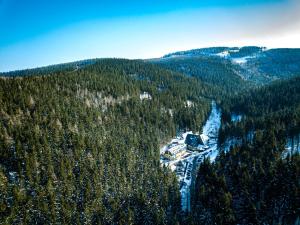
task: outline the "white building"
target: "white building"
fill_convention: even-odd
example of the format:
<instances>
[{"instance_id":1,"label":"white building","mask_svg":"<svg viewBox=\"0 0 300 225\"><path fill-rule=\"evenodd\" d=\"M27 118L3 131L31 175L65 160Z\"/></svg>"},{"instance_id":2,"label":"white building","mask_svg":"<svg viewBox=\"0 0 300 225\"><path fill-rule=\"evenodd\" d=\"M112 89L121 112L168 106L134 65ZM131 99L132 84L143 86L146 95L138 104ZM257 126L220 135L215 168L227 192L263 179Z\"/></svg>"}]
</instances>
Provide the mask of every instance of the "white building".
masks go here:
<instances>
[{"instance_id":1,"label":"white building","mask_svg":"<svg viewBox=\"0 0 300 225\"><path fill-rule=\"evenodd\" d=\"M185 145L181 144L183 145L177 145L173 146L168 149L167 150L165 153L167 155L172 156L170 157L174 159L179 157L182 156L185 152Z\"/></svg>"},{"instance_id":2,"label":"white building","mask_svg":"<svg viewBox=\"0 0 300 225\"><path fill-rule=\"evenodd\" d=\"M140 97L140 100L145 100L143 99L150 100L152 99L152 97L148 92L145 92L141 93L139 97Z\"/></svg>"}]
</instances>

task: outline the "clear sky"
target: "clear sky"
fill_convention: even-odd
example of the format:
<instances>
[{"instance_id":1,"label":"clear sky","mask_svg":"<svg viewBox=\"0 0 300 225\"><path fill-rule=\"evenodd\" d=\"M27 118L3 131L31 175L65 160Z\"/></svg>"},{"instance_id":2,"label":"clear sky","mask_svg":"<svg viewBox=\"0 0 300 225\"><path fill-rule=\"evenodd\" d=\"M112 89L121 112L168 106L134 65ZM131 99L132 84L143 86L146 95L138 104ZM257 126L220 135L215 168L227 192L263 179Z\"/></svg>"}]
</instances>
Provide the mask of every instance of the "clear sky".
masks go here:
<instances>
[{"instance_id":1,"label":"clear sky","mask_svg":"<svg viewBox=\"0 0 300 225\"><path fill-rule=\"evenodd\" d=\"M270 48L283 47L300 47L300 0L97 0L0 0L0 71L5 71L29 68L84 59L106 57L141 58L148 58L159 57L170 52L195 48L215 46L237 46L252 45L265 46Z\"/></svg>"}]
</instances>

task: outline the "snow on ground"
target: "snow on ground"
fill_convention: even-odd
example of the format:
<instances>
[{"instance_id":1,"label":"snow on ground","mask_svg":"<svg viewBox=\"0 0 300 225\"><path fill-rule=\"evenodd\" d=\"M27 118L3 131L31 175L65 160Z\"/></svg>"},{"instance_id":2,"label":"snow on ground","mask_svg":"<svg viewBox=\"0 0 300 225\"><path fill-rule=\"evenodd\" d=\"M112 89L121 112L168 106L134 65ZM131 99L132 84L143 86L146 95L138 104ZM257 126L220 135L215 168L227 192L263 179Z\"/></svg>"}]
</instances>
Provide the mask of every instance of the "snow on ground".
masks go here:
<instances>
[{"instance_id":1,"label":"snow on ground","mask_svg":"<svg viewBox=\"0 0 300 225\"><path fill-rule=\"evenodd\" d=\"M205 156L210 159L211 162L214 162L219 152L218 149L217 145L217 141L211 145L208 151L208 154Z\"/></svg>"},{"instance_id":2,"label":"snow on ground","mask_svg":"<svg viewBox=\"0 0 300 225\"><path fill-rule=\"evenodd\" d=\"M166 166L176 173L178 180L180 184L181 202L182 210L186 212L190 211L190 187L193 180L197 177L193 177L204 157L209 157L211 161L215 160L218 154L218 148L217 144L218 140L218 132L221 125L221 112L217 108L216 104L213 100L211 113L203 129L203 135L208 137L207 144L207 149L203 151L189 151L186 146L185 141L187 135L193 133L190 131L186 132L179 135L171 140L168 144L164 146L160 149L161 159L160 161L162 165ZM184 152L174 159L173 160L165 159L163 155L170 148L176 145L185 145Z\"/></svg>"},{"instance_id":3,"label":"snow on ground","mask_svg":"<svg viewBox=\"0 0 300 225\"><path fill-rule=\"evenodd\" d=\"M211 138L215 137L215 139L218 135L218 132L220 128L221 124L221 113L217 108L216 104L213 100L212 105L212 110L210 115L206 123L203 128L203 134Z\"/></svg>"},{"instance_id":4,"label":"snow on ground","mask_svg":"<svg viewBox=\"0 0 300 225\"><path fill-rule=\"evenodd\" d=\"M242 57L240 58L233 58L231 59L233 63L239 64L243 64L247 63L247 61L248 57Z\"/></svg>"},{"instance_id":5,"label":"snow on ground","mask_svg":"<svg viewBox=\"0 0 300 225\"><path fill-rule=\"evenodd\" d=\"M239 65L244 64L245 64L249 61L248 60L257 57L254 55L250 56L243 57L237 58L231 58L231 61L236 64L241 64Z\"/></svg>"},{"instance_id":6,"label":"snow on ground","mask_svg":"<svg viewBox=\"0 0 300 225\"><path fill-rule=\"evenodd\" d=\"M221 144L220 149L225 150L223 151L227 152L229 151L231 147L237 146L241 146L243 142L242 137L236 137L232 136L227 138L226 139L222 145ZM255 134L255 131L253 130L249 130L246 136L246 141L249 143L253 143Z\"/></svg>"},{"instance_id":7,"label":"snow on ground","mask_svg":"<svg viewBox=\"0 0 300 225\"><path fill-rule=\"evenodd\" d=\"M230 55L228 51L224 51L216 54L215 55L220 57L224 57L224 58Z\"/></svg>"},{"instance_id":8,"label":"snow on ground","mask_svg":"<svg viewBox=\"0 0 300 225\"><path fill-rule=\"evenodd\" d=\"M298 153L300 153L300 135L299 135L292 138L288 138L287 141L285 148L285 150L282 155L283 158L285 158L288 154L291 155Z\"/></svg>"},{"instance_id":9,"label":"snow on ground","mask_svg":"<svg viewBox=\"0 0 300 225\"><path fill-rule=\"evenodd\" d=\"M221 126L221 114L220 110L217 107L215 102L213 100L212 105L212 109L208 119L205 124L202 130L203 130L202 134L208 138L207 143L208 149L196 155L199 156L206 155L206 157L209 157L211 161L214 161L218 153L218 136L219 130Z\"/></svg>"},{"instance_id":10,"label":"snow on ground","mask_svg":"<svg viewBox=\"0 0 300 225\"><path fill-rule=\"evenodd\" d=\"M226 139L221 148L226 152L228 152L230 149L230 147L239 146L243 145L242 144L242 139L236 137L233 137Z\"/></svg>"},{"instance_id":11,"label":"snow on ground","mask_svg":"<svg viewBox=\"0 0 300 225\"><path fill-rule=\"evenodd\" d=\"M231 122L240 122L242 119L242 115L233 113L231 116Z\"/></svg>"},{"instance_id":12,"label":"snow on ground","mask_svg":"<svg viewBox=\"0 0 300 225\"><path fill-rule=\"evenodd\" d=\"M240 47L239 49L233 49L229 51L232 53L238 53L240 51Z\"/></svg>"}]
</instances>

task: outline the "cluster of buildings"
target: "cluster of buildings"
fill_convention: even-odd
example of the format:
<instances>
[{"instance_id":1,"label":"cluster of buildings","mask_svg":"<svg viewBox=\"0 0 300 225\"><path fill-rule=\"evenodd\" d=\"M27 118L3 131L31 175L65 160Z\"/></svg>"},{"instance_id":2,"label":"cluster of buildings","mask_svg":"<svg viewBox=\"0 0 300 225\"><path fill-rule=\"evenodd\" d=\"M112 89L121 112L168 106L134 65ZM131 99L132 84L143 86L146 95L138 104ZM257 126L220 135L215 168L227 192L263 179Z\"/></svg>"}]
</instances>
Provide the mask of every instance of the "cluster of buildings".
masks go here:
<instances>
[{"instance_id":1,"label":"cluster of buildings","mask_svg":"<svg viewBox=\"0 0 300 225\"><path fill-rule=\"evenodd\" d=\"M174 160L179 158L185 155L186 154L186 150L193 151L197 151L199 152L207 150L209 148L207 145L209 139L206 135L202 134L201 135L197 134L194 134L190 132L183 135L179 138L179 141L176 140L167 146L166 150L164 153L164 158L171 160Z\"/></svg>"},{"instance_id":2,"label":"cluster of buildings","mask_svg":"<svg viewBox=\"0 0 300 225\"><path fill-rule=\"evenodd\" d=\"M190 212L191 208L191 199L190 188L195 177L196 172L198 167L205 157L208 157L213 162L217 156L219 151L217 146L218 134L221 124L221 113L216 106L215 102L212 102L212 110L210 115L203 128L203 134L195 134L191 132L186 132L179 135L170 142L170 144L163 146L160 150L160 161L162 166L166 166L176 173L177 178L179 182L180 187L181 199L181 206L183 212ZM192 102L187 102L186 107L192 106Z\"/></svg>"},{"instance_id":3,"label":"cluster of buildings","mask_svg":"<svg viewBox=\"0 0 300 225\"><path fill-rule=\"evenodd\" d=\"M186 146L182 144L174 143L173 143L168 146L169 148L166 150L165 155L167 158L171 159L175 159L180 157L183 156L184 153L186 149Z\"/></svg>"},{"instance_id":4,"label":"cluster of buildings","mask_svg":"<svg viewBox=\"0 0 300 225\"><path fill-rule=\"evenodd\" d=\"M172 140L172 141L169 145L165 146L163 157L165 159L165 163L170 169L176 173L179 184L180 191L181 195L181 206L183 211L186 212L190 211L191 206L190 197L190 187L192 183L193 175L195 168L195 159L199 165L200 161L197 160L202 160L201 156L209 147L207 146L209 139L206 135L202 134L194 134L191 132L187 132Z\"/></svg>"}]
</instances>

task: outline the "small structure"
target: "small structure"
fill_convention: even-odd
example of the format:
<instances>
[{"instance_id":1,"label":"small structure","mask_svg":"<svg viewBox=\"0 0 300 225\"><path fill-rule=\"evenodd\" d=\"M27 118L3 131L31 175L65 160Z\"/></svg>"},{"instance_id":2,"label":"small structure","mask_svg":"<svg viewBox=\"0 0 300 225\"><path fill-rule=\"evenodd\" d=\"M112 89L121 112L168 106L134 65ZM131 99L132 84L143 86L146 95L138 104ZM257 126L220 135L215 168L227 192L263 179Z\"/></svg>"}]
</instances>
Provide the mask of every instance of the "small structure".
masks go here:
<instances>
[{"instance_id":1,"label":"small structure","mask_svg":"<svg viewBox=\"0 0 300 225\"><path fill-rule=\"evenodd\" d=\"M196 151L200 150L199 145L205 145L205 143L208 139L209 138L205 139L205 137L200 135L194 134L188 134L186 137L185 144L187 145L187 149L192 151Z\"/></svg>"},{"instance_id":2,"label":"small structure","mask_svg":"<svg viewBox=\"0 0 300 225\"><path fill-rule=\"evenodd\" d=\"M187 100L185 104L186 107L189 108L193 107L194 105L194 104L191 100Z\"/></svg>"},{"instance_id":3,"label":"small structure","mask_svg":"<svg viewBox=\"0 0 300 225\"><path fill-rule=\"evenodd\" d=\"M140 100L151 100L152 98L152 97L148 92L144 92L142 93L141 93L139 97L140 97Z\"/></svg>"}]
</instances>

